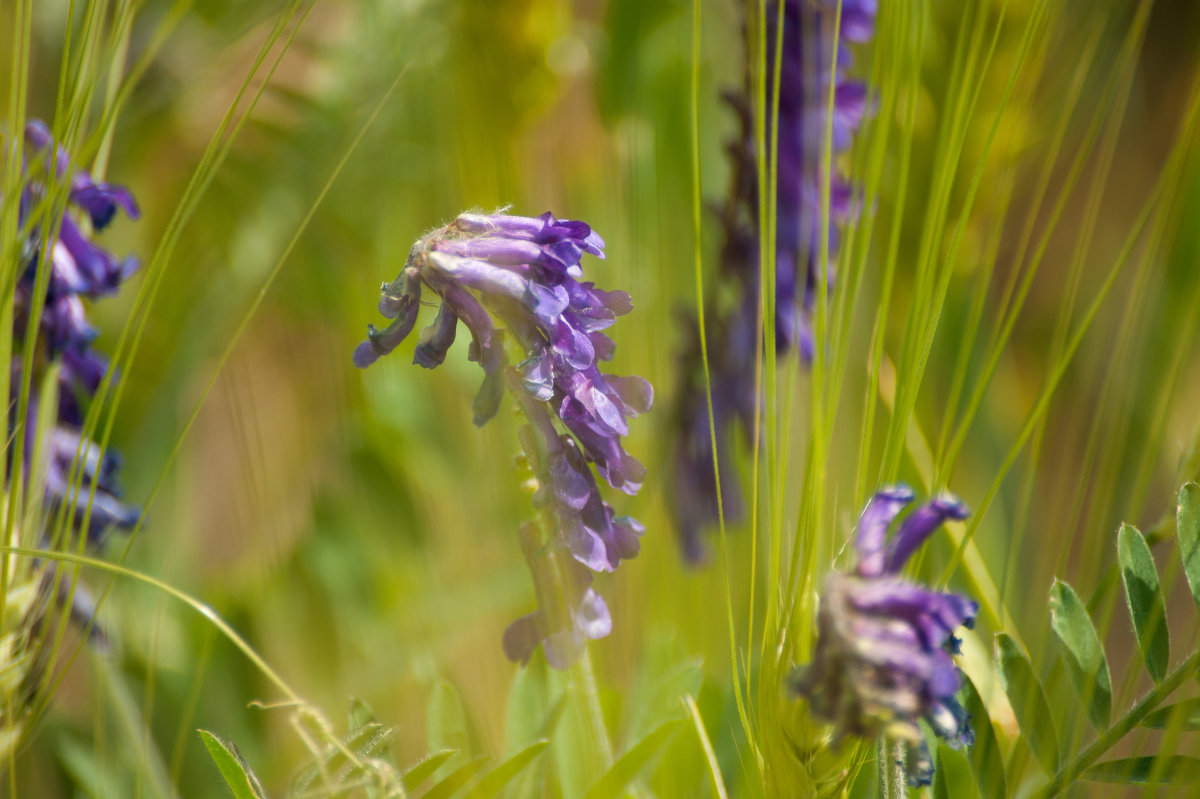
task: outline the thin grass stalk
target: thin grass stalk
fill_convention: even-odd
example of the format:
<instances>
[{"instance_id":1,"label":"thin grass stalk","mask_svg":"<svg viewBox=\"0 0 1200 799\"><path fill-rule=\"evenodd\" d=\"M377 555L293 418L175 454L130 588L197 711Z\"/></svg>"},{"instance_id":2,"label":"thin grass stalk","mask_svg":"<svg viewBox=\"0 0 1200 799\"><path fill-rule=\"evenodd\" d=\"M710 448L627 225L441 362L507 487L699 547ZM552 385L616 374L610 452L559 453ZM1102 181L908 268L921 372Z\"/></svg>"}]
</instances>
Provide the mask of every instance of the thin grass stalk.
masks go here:
<instances>
[{"instance_id":1,"label":"thin grass stalk","mask_svg":"<svg viewBox=\"0 0 1200 799\"><path fill-rule=\"evenodd\" d=\"M1090 126L1068 172L1027 269L1013 271L996 307L1004 309L998 317L986 351L987 355L965 410L952 436L942 466L944 472L951 473L999 364L1000 359L1049 246L1050 241L1099 136L1102 122L1116 95L1120 77L1135 64L1145 27L1146 15L1141 12L1130 27ZM1032 234L1035 218L1032 214L1028 217L1027 231Z\"/></svg>"},{"instance_id":2,"label":"thin grass stalk","mask_svg":"<svg viewBox=\"0 0 1200 799\"><path fill-rule=\"evenodd\" d=\"M968 523L962 542L953 554L940 582L944 586L961 561L964 547L971 540L987 508L995 497L1001 484L1030 437L1038 420L1046 411L1050 400L1096 316L1128 260L1147 223L1155 212L1171 205L1172 197L1167 196L1167 190L1180 166L1185 162L1193 144L1198 112L1200 108L1200 83L1193 89L1180 135L1149 196L1144 203L1115 259L1113 265L1073 334L1061 359L1051 372L1051 376L1011 449L998 469L992 484L986 492L975 515Z\"/></svg>"}]
</instances>

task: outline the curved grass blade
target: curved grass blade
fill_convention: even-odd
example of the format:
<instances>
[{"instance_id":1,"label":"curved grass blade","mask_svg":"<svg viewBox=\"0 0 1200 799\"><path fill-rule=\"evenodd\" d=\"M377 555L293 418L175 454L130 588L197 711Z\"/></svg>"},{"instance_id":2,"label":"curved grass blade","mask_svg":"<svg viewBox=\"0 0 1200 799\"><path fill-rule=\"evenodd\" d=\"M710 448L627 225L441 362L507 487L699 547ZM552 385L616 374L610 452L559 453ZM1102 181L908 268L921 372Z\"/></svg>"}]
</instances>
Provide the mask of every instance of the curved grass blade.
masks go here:
<instances>
[{"instance_id":1,"label":"curved grass blade","mask_svg":"<svg viewBox=\"0 0 1200 799\"><path fill-rule=\"evenodd\" d=\"M231 790L235 799L266 799L266 794L259 780L242 757L236 746L223 740L211 732L202 729L197 730L225 782Z\"/></svg>"},{"instance_id":2,"label":"curved grass blade","mask_svg":"<svg viewBox=\"0 0 1200 799\"><path fill-rule=\"evenodd\" d=\"M1182 486L1179 492L1176 520L1176 528L1182 564L1192 595L1198 607L1200 607L1200 486L1192 481Z\"/></svg>"},{"instance_id":3,"label":"curved grass blade","mask_svg":"<svg viewBox=\"0 0 1200 799\"><path fill-rule=\"evenodd\" d=\"M376 756L387 744L396 729L372 721L355 730L343 739L341 747L331 747L329 751L320 756L319 761L305 769L293 782L292 793L298 795L308 791L321 774L332 775L335 784L346 782L363 761Z\"/></svg>"},{"instance_id":4,"label":"curved grass blade","mask_svg":"<svg viewBox=\"0 0 1200 799\"><path fill-rule=\"evenodd\" d=\"M998 745L987 709L970 677L964 674L962 687L964 708L970 716L972 729L975 734L975 744L968 750L970 765L980 792L985 795L1007 796L1004 760Z\"/></svg>"},{"instance_id":5,"label":"curved grass blade","mask_svg":"<svg viewBox=\"0 0 1200 799\"><path fill-rule=\"evenodd\" d=\"M1070 585L1056 579L1051 590L1050 604L1051 624L1054 633L1062 648L1072 681L1086 707L1088 717L1093 726L1099 730L1107 728L1111 719L1112 685L1109 667L1100 639L1085 606Z\"/></svg>"},{"instance_id":6,"label":"curved grass blade","mask_svg":"<svg viewBox=\"0 0 1200 799\"><path fill-rule=\"evenodd\" d=\"M499 765L485 776L465 795L464 799L488 799L496 795L525 769L543 750L550 742L544 739L534 743Z\"/></svg>"},{"instance_id":7,"label":"curved grass blade","mask_svg":"<svg viewBox=\"0 0 1200 799\"><path fill-rule=\"evenodd\" d=\"M424 795L423 799L446 799L454 794L460 789L469 783L472 778L487 765L489 759L486 755L482 755L462 765L449 774L446 778L437 783Z\"/></svg>"},{"instance_id":8,"label":"curved grass blade","mask_svg":"<svg viewBox=\"0 0 1200 799\"><path fill-rule=\"evenodd\" d=\"M1060 764L1060 753L1054 724L1043 688L1035 673L1027 655L1011 637L1000 632L995 638L1000 680L1007 695L1022 734L1039 762L1049 775L1055 774Z\"/></svg>"},{"instance_id":9,"label":"curved grass blade","mask_svg":"<svg viewBox=\"0 0 1200 799\"><path fill-rule=\"evenodd\" d=\"M457 754L458 750L449 749L434 753L418 763L403 774L401 782L404 789L410 792L417 788L433 775L438 769L452 757Z\"/></svg>"},{"instance_id":10,"label":"curved grass blade","mask_svg":"<svg viewBox=\"0 0 1200 799\"><path fill-rule=\"evenodd\" d=\"M1162 730L1171 729L1179 731L1189 731L1200 730L1200 698L1192 698L1169 705L1153 712L1141 721L1141 726L1149 728Z\"/></svg>"},{"instance_id":11,"label":"curved grass blade","mask_svg":"<svg viewBox=\"0 0 1200 799\"><path fill-rule=\"evenodd\" d=\"M1118 536L1118 557L1128 605L1139 647L1148 671L1156 683L1161 681L1169 665L1169 638L1166 623L1165 604L1153 558L1142 534L1132 525L1122 524Z\"/></svg>"},{"instance_id":12,"label":"curved grass blade","mask_svg":"<svg viewBox=\"0 0 1200 799\"><path fill-rule=\"evenodd\" d=\"M970 768L966 754L960 750L953 750L943 744L938 743L937 758L932 789L934 799L966 799L980 795L977 790L972 790L973 784L970 777Z\"/></svg>"},{"instance_id":13,"label":"curved grass blade","mask_svg":"<svg viewBox=\"0 0 1200 799\"><path fill-rule=\"evenodd\" d=\"M1099 763L1084 772L1082 778L1086 780L1134 785L1178 785L1189 784L1200 781L1200 759L1178 755L1148 756L1128 758Z\"/></svg>"},{"instance_id":14,"label":"curved grass blade","mask_svg":"<svg viewBox=\"0 0 1200 799\"><path fill-rule=\"evenodd\" d=\"M607 799L621 795L623 790L668 740L683 720L675 720L659 726L620 757L613 765L592 787L586 795L586 799Z\"/></svg>"}]
</instances>

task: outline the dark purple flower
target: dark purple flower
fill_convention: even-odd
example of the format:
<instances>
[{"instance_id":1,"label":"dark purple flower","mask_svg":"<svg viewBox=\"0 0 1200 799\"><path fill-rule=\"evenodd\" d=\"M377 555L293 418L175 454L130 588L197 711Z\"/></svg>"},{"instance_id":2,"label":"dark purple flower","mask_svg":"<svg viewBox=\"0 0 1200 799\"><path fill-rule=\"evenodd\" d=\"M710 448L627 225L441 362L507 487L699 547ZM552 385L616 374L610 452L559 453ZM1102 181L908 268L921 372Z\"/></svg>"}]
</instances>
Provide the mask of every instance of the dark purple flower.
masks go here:
<instances>
[{"instance_id":1,"label":"dark purple flower","mask_svg":"<svg viewBox=\"0 0 1200 799\"><path fill-rule=\"evenodd\" d=\"M118 499L115 482L119 459L114 453L105 453L81 432L87 403L98 388L109 366L90 346L98 332L87 322L84 301L113 293L137 266L133 258L118 259L92 241L91 234L109 225L119 209L135 219L139 212L131 193L123 187L95 181L84 171L73 170L68 152L57 144L45 124L35 120L25 126L27 153L17 219L24 238L20 273L14 292L14 339L17 345L12 365L10 432L14 432L23 365L33 364L32 386L37 387L43 363L59 362L57 419L42 442L37 441L37 395L35 389L24 418L25 470L42 463L44 472L32 477L42 482L49 523L53 524L60 513L70 531L85 534L90 544L98 545L111 528L132 529L141 515ZM69 180L66 211L46 211L54 193L52 184ZM26 340L30 314L37 308L39 313L33 340ZM44 295L37 297L38 271L48 269Z\"/></svg>"},{"instance_id":2,"label":"dark purple flower","mask_svg":"<svg viewBox=\"0 0 1200 799\"><path fill-rule=\"evenodd\" d=\"M833 284L838 225L854 214L853 188L835 172L827 175L823 168L826 137L834 155L847 149L869 108L867 86L847 79L844 72L851 59L846 44L867 41L873 33L877 0L842 0L840 22L835 34L837 0L783 0L778 109L773 108L775 48L778 39L779 3L766 4L767 84L760 101L767 110L766 128L778 131L777 146L765 155L767 173L776 172L774 233L775 307L774 329L759 336L761 269L759 176L754 117L755 101L752 72L748 67L743 94L727 96L740 121L739 137L728 147L733 163L733 192L720 214L725 233L719 277L705 301L710 385L706 392L696 322L691 322L673 423L676 433L674 511L685 557L692 562L704 557L700 531L718 521L707 394L710 390L718 450L730 447L736 426L750 433L759 399L755 394L756 368L767 339L780 355L795 352L808 363L818 350L811 317L820 291ZM727 522L740 522L742 506L736 473L722 467L722 496ZM821 265L821 242L827 242L828 263ZM827 194L829 226L824 225L822 206ZM724 453L717 460L726 467Z\"/></svg>"},{"instance_id":3,"label":"dark purple flower","mask_svg":"<svg viewBox=\"0 0 1200 799\"><path fill-rule=\"evenodd\" d=\"M630 419L651 409L654 391L645 379L605 374L599 365L613 356L614 342L602 332L633 307L627 292L603 290L583 280L582 255L604 256L604 240L583 222L558 219L548 213L536 217L468 213L416 242L398 279L383 286L379 310L393 321L385 330L368 327L368 338L355 349L354 363L363 369L398 346L415 327L423 287L441 299L437 317L420 335L413 362L431 369L443 363L461 320L472 337L467 357L481 364L485 377L474 403L475 423L482 425L495 415L506 386L517 398L530 423L524 440L527 459L539 486L535 499L553 523L551 550L568 552L576 565L552 568L545 552L525 552L535 575L540 610L515 622L504 636L504 649L513 660L526 660L538 644L543 644L550 664L562 667L575 658L585 640L605 636L612 625L605 604L590 586L590 572L611 571L638 552L642 526L633 519L616 515L601 494L595 474L624 493L635 494L645 479L645 468L623 449ZM510 367L503 345L507 337L521 354L515 367ZM558 589L552 589L547 573L557 574Z\"/></svg>"},{"instance_id":4,"label":"dark purple flower","mask_svg":"<svg viewBox=\"0 0 1200 799\"><path fill-rule=\"evenodd\" d=\"M794 691L807 697L814 716L835 725L837 740L847 736L872 737L882 734L907 745L909 781L915 785L929 785L933 767L918 722L923 718L937 736L954 749L974 743L967 715L955 697L962 679L951 655L958 653L957 627L972 627L979 605L956 594L936 592L898 576L911 554L947 519L964 519L969 513L961 502L948 494L917 507L906 516L889 538L888 530L895 518L914 498L908 487L900 486L880 490L867 505L858 522L854 545L858 560L852 574L831 573L819 601L818 636L813 663L795 671L790 683Z\"/></svg>"}]
</instances>

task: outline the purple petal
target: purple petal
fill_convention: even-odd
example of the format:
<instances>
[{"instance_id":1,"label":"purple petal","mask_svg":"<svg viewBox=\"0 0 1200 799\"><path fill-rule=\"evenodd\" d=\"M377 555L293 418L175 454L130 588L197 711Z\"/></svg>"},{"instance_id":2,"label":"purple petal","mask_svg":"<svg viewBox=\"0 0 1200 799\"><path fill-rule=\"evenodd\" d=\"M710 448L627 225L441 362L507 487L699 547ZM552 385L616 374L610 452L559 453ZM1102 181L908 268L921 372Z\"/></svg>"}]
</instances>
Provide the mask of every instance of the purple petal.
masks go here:
<instances>
[{"instance_id":1,"label":"purple petal","mask_svg":"<svg viewBox=\"0 0 1200 799\"><path fill-rule=\"evenodd\" d=\"M952 495L947 495L931 501L917 508L905 518L896 534L888 544L885 559L884 571L888 573L897 573L914 551L947 519L961 520L967 518L969 511L960 500Z\"/></svg>"},{"instance_id":2,"label":"purple petal","mask_svg":"<svg viewBox=\"0 0 1200 799\"><path fill-rule=\"evenodd\" d=\"M857 573L864 577L877 577L883 573L885 560L884 549L888 527L901 510L913 499L914 495L911 489L903 485L898 485L880 489L867 504L858 520L855 544L858 556Z\"/></svg>"}]
</instances>

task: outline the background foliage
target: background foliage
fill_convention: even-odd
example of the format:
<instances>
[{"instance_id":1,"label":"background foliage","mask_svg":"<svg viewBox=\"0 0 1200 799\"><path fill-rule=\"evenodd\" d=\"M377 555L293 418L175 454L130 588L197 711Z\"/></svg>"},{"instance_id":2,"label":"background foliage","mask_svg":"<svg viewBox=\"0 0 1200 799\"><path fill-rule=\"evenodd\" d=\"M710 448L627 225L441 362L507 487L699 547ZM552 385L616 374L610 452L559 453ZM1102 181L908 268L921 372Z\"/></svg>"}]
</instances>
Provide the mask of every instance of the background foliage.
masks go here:
<instances>
[{"instance_id":1,"label":"background foliage","mask_svg":"<svg viewBox=\"0 0 1200 799\"><path fill-rule=\"evenodd\" d=\"M506 412L480 431L469 420L477 376L460 342L441 370L422 372L400 355L360 373L348 357L373 314L378 282L395 278L414 238L467 208L584 218L607 239L609 259L587 266L600 285L628 289L636 309L614 329L616 371L650 378L660 409L634 425L629 446L651 472L645 491L616 508L647 523L642 554L600 585L614 613L614 635L590 646L615 753L633 753L595 795L773 795L874 791L873 748L848 745L832 756L803 704L782 693L782 675L811 654L814 593L838 556L866 496L883 481L954 490L976 513L931 544L917 573L977 597L985 607L962 660L992 722L971 757L944 755L934 792L964 797L985 773L983 795L1040 790L1051 777L1196 648L1199 628L1174 536L1178 486L1198 477L1200 183L1195 152L1200 8L1188 2L883 2L875 44L857 48L855 71L876 87L876 114L845 164L864 193L858 224L844 236L827 318L829 360L811 372L774 363L761 452L739 452L741 478L760 481L754 529L730 530L707 569L683 567L667 510L668 409L682 333L677 311L695 305L694 254L712 280L720 232L712 213L693 231L692 204L724 197L734 119L719 93L741 85L745 43L738 3L700 2L697 50L692 3L675 0L335 3L75 2L0 3L0 64L25 63L0 90L6 110L27 76L26 117L82 120L81 152L102 155L101 174L134 190L145 216L105 234L115 252L138 252L147 266L122 295L93 309L100 351L115 352L123 327L145 320L139 347L124 364L111 441L123 451L126 497L148 507L145 529L103 556L210 604L322 718L268 705L288 698L219 628L155 586L89 568L113 651L95 656L69 638L59 656L62 679L34 737L7 766L9 796L227 796L209 751L228 767L232 741L271 795L363 777L351 758L304 775L315 754L347 734L357 757L390 758L400 772L444 749L404 790L460 774L462 795L507 757L525 768L494 785L520 795L580 796L601 777L562 677L537 660L524 672L504 660L499 633L535 601L515 533L529 509L512 468L518 422ZM1188 754L1196 746L1194 707L1121 737L1105 758ZM1170 643L1147 643L1123 607L1132 562L1159 572ZM1193 764L1162 758L1115 771L1117 780L1200 776ZM1073 684L1105 657L1111 676L1109 712ZM1050 744L1029 738L1030 717L1057 734ZM204 173L215 142L229 145L223 161ZM1143 668L1138 643L1158 650ZM1081 606L1099 631L1087 637Z\"/></svg>"}]
</instances>

